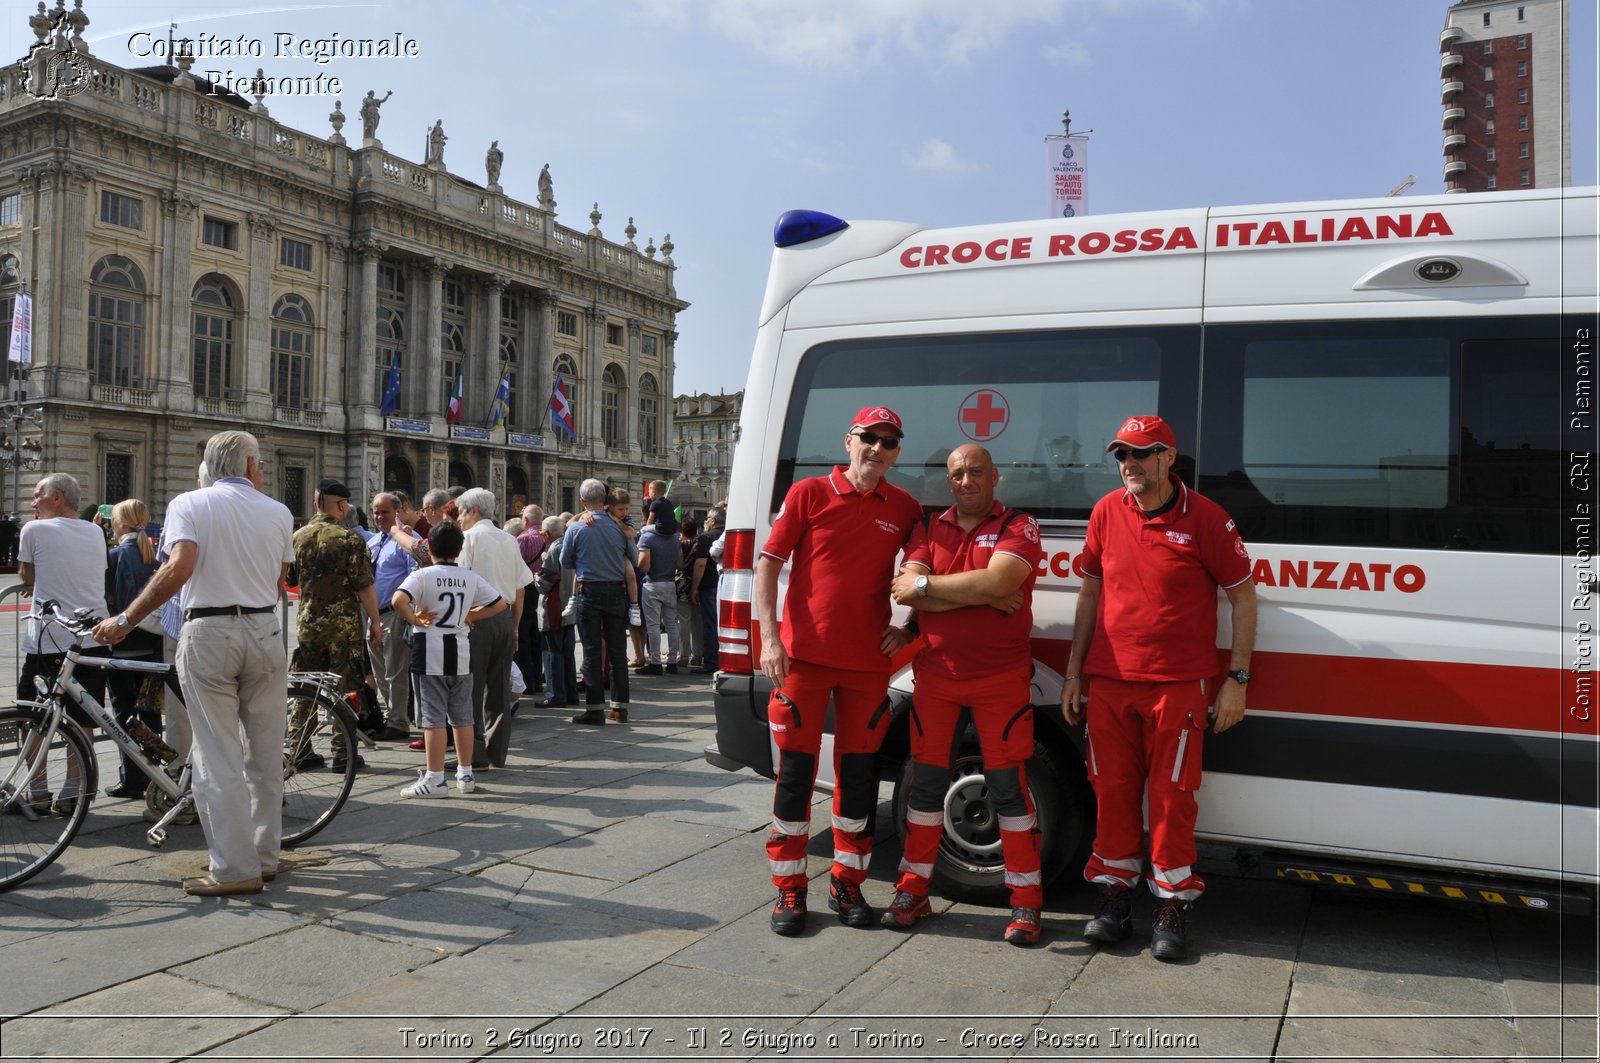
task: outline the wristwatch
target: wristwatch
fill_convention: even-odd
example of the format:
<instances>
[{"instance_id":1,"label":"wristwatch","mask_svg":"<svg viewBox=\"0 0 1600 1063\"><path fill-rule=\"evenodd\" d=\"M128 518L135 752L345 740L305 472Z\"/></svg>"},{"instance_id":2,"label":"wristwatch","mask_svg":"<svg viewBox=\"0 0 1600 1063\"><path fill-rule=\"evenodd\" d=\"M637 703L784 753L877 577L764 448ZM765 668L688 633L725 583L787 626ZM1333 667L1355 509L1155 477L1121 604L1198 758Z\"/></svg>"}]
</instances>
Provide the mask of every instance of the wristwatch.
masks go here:
<instances>
[{"instance_id":1,"label":"wristwatch","mask_svg":"<svg viewBox=\"0 0 1600 1063\"><path fill-rule=\"evenodd\" d=\"M927 597L929 586L929 575L923 574L916 577L915 584L916 593L918 597Z\"/></svg>"},{"instance_id":2,"label":"wristwatch","mask_svg":"<svg viewBox=\"0 0 1600 1063\"><path fill-rule=\"evenodd\" d=\"M1251 674L1248 670L1236 669L1228 671L1227 675L1241 686L1245 686L1251 681Z\"/></svg>"},{"instance_id":3,"label":"wristwatch","mask_svg":"<svg viewBox=\"0 0 1600 1063\"><path fill-rule=\"evenodd\" d=\"M118 627L125 630L130 629L133 625L129 619L127 612L123 611L116 618L116 622Z\"/></svg>"}]
</instances>

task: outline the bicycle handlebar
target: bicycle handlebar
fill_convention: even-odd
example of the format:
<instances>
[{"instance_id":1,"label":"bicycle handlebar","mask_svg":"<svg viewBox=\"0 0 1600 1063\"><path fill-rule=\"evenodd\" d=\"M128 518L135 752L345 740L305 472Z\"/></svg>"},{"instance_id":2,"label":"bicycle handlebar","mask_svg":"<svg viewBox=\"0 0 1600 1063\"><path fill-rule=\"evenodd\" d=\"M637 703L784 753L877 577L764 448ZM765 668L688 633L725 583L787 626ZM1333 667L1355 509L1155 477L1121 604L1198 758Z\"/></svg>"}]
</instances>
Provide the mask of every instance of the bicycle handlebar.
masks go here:
<instances>
[{"instance_id":1,"label":"bicycle handlebar","mask_svg":"<svg viewBox=\"0 0 1600 1063\"><path fill-rule=\"evenodd\" d=\"M54 600L45 599L35 601L36 615L50 622L57 623L73 634L81 637L88 635L104 618L95 615L94 611L88 608L79 608L71 614L64 613Z\"/></svg>"}]
</instances>

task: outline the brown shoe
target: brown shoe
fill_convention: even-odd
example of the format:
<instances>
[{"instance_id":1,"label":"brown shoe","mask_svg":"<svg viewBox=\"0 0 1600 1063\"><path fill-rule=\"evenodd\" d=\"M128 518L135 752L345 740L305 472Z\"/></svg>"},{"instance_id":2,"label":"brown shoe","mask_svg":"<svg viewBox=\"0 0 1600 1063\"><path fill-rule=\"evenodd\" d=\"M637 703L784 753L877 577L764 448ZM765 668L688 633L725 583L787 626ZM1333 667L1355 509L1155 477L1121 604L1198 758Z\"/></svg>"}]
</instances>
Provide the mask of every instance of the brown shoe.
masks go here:
<instances>
[{"instance_id":1,"label":"brown shoe","mask_svg":"<svg viewBox=\"0 0 1600 1063\"><path fill-rule=\"evenodd\" d=\"M613 722L620 723L628 723L628 710L625 706L620 708L612 708L608 714L608 719Z\"/></svg>"},{"instance_id":2,"label":"brown shoe","mask_svg":"<svg viewBox=\"0 0 1600 1063\"><path fill-rule=\"evenodd\" d=\"M217 896L256 893L263 889L263 878L259 876L234 882L219 882L209 873L204 875L182 879L182 888L186 894L202 896Z\"/></svg>"},{"instance_id":3,"label":"brown shoe","mask_svg":"<svg viewBox=\"0 0 1600 1063\"><path fill-rule=\"evenodd\" d=\"M589 725L605 725L607 717L604 711L595 709L576 714L570 718L570 723Z\"/></svg>"}]
</instances>

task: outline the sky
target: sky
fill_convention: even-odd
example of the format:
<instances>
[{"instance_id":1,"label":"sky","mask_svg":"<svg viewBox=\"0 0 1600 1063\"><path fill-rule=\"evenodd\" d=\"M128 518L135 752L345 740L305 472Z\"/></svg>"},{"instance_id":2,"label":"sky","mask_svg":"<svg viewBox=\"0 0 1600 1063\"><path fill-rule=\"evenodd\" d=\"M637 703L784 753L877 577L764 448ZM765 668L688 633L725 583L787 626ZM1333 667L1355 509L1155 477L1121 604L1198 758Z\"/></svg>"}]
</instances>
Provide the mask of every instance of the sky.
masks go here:
<instances>
[{"instance_id":1,"label":"sky","mask_svg":"<svg viewBox=\"0 0 1600 1063\"><path fill-rule=\"evenodd\" d=\"M540 166L550 164L560 223L585 231L597 202L604 236L620 243L631 215L640 245L672 236L678 296L692 305L678 317L676 392L716 392L744 387L778 214L802 206L853 219L896 219L934 227L1039 218L1047 206L1043 138L1061 132L1061 111L1070 108L1074 132L1091 131L1088 206L1091 214L1381 195L1413 176L1411 195L1443 192L1439 50L1446 0L595 0L555 0L281 5L214 0L85 0L92 53L126 68L155 64L141 30L164 42L174 20L180 37L246 38L262 57L205 56L195 66L247 78L261 65L269 76L339 77L349 140L360 143L359 100L370 89L388 93L378 134L388 152L422 162L427 129L442 120L449 169L482 184L484 151L496 139L506 158L500 180L508 197L534 203ZM1596 184L1597 0L1572 0L1572 183ZM275 55L280 33L298 39L402 39L416 55L365 59ZM334 96L269 97L273 119L325 137ZM13 2L0 34L0 55L21 57L34 39L23 13L33 5Z\"/></svg>"}]
</instances>

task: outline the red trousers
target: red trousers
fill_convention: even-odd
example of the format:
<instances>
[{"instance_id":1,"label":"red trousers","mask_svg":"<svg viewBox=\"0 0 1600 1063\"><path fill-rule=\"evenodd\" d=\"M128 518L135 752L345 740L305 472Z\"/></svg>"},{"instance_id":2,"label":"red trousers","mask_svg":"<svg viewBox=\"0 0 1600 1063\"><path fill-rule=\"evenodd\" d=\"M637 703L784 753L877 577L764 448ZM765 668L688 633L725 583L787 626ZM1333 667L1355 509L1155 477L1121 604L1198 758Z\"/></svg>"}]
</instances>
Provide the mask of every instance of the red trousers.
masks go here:
<instances>
[{"instance_id":1,"label":"red trousers","mask_svg":"<svg viewBox=\"0 0 1600 1063\"><path fill-rule=\"evenodd\" d=\"M1085 871L1086 880L1108 886L1131 888L1137 885L1142 871L1143 818L1140 811L1148 790L1151 891L1161 898L1194 901L1204 890L1204 881L1192 870L1197 854L1193 833L1199 809L1194 793L1201 786L1203 737L1209 720L1206 684L1203 680L1164 682L1129 682L1097 676L1091 680L1087 718L1089 777L1099 804L1094 850Z\"/></svg>"},{"instance_id":2,"label":"red trousers","mask_svg":"<svg viewBox=\"0 0 1600 1063\"><path fill-rule=\"evenodd\" d=\"M878 793L877 753L890 720L886 674L833 668L794 659L786 682L769 699L768 720L779 754L772 829L766 846L773 883L780 888L805 887L808 882L806 853L810 832L810 812L822 736L831 697L834 712L833 761L835 784L832 807L834 846L833 876L858 884L866 878L873 840L869 823Z\"/></svg>"},{"instance_id":3,"label":"red trousers","mask_svg":"<svg viewBox=\"0 0 1600 1063\"><path fill-rule=\"evenodd\" d=\"M953 743L963 708L969 710L980 742L991 810L996 816L1007 885L1013 907L1039 908L1043 905L1039 837L1034 809L1027 793L1025 763L1033 753L1034 735L1029 669L969 680L954 680L932 675L918 675L911 726L912 782L908 803L906 840L897 889L920 896L927 895L945 819L944 806Z\"/></svg>"}]
</instances>

